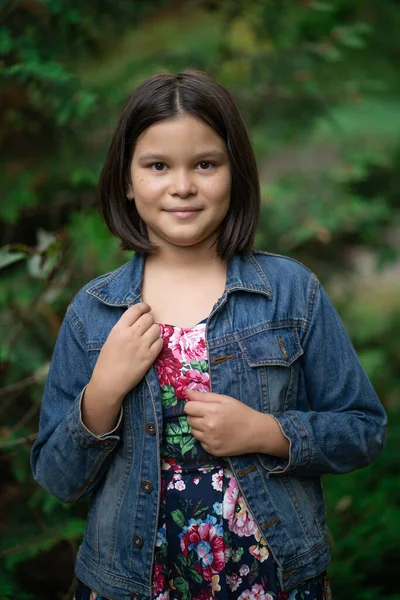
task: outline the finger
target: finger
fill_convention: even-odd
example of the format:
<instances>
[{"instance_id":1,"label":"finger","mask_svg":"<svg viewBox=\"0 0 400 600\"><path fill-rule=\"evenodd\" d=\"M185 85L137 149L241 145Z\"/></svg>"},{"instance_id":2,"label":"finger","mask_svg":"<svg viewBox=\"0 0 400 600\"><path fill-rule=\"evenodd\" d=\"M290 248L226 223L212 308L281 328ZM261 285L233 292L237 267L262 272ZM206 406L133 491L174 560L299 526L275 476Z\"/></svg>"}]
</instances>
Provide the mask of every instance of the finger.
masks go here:
<instances>
[{"instance_id":1,"label":"finger","mask_svg":"<svg viewBox=\"0 0 400 600\"><path fill-rule=\"evenodd\" d=\"M205 409L203 404L201 402L191 401L190 402L186 402L184 406L184 411L187 415L195 417L203 417L205 413Z\"/></svg>"},{"instance_id":2,"label":"finger","mask_svg":"<svg viewBox=\"0 0 400 600\"><path fill-rule=\"evenodd\" d=\"M151 311L151 307L146 303L142 302L134 305L128 308L119 319L119 323L128 326L132 325L142 315Z\"/></svg>"},{"instance_id":3,"label":"finger","mask_svg":"<svg viewBox=\"0 0 400 600\"><path fill-rule=\"evenodd\" d=\"M200 402L221 402L220 395L209 392L202 392L188 388L186 390L186 394L188 398L191 402L195 401Z\"/></svg>"},{"instance_id":4,"label":"finger","mask_svg":"<svg viewBox=\"0 0 400 600\"><path fill-rule=\"evenodd\" d=\"M200 430L192 429L192 434L195 438L197 440L203 445L206 441L205 434Z\"/></svg>"},{"instance_id":5,"label":"finger","mask_svg":"<svg viewBox=\"0 0 400 600\"><path fill-rule=\"evenodd\" d=\"M153 360L159 355L163 347L163 342L162 338L158 338L152 343L150 347L150 351L154 357Z\"/></svg>"},{"instance_id":6,"label":"finger","mask_svg":"<svg viewBox=\"0 0 400 600\"><path fill-rule=\"evenodd\" d=\"M159 325L154 323L143 333L143 341L150 347L153 343L159 339L163 342L162 338L161 337L161 329Z\"/></svg>"},{"instance_id":7,"label":"finger","mask_svg":"<svg viewBox=\"0 0 400 600\"><path fill-rule=\"evenodd\" d=\"M137 335L138 333L141 337L154 323L154 319L151 313L145 313L138 318L130 327L131 332Z\"/></svg>"},{"instance_id":8,"label":"finger","mask_svg":"<svg viewBox=\"0 0 400 600\"><path fill-rule=\"evenodd\" d=\"M196 417L188 416L187 421L192 430L192 432L195 431L199 431L203 432L204 431L203 426L204 428L204 421L202 417Z\"/></svg>"},{"instance_id":9,"label":"finger","mask_svg":"<svg viewBox=\"0 0 400 600\"><path fill-rule=\"evenodd\" d=\"M199 440L204 450L210 454L213 454L209 446L205 440Z\"/></svg>"}]
</instances>

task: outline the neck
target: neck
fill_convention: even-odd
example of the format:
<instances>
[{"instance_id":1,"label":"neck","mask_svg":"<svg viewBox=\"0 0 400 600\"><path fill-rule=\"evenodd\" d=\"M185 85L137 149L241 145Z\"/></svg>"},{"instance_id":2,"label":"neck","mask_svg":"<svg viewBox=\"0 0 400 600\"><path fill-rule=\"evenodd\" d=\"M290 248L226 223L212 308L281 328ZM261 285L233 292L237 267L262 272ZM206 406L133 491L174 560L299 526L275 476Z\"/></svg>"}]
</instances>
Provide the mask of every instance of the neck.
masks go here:
<instances>
[{"instance_id":1,"label":"neck","mask_svg":"<svg viewBox=\"0 0 400 600\"><path fill-rule=\"evenodd\" d=\"M187 247L167 247L161 248L155 253L148 256L146 260L147 264L169 269L169 271L174 270L179 271L186 270L191 271L195 268L198 269L207 265L208 267L212 264L219 265L225 264L225 261L218 256L215 245L211 248L207 246L202 247L196 246Z\"/></svg>"}]
</instances>

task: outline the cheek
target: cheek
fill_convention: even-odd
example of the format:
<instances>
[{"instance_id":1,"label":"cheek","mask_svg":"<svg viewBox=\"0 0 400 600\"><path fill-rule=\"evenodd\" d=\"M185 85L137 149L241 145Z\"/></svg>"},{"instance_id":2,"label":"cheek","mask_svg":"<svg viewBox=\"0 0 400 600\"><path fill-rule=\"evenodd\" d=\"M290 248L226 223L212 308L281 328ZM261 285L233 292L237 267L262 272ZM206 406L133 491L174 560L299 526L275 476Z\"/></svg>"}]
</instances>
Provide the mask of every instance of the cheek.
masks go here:
<instances>
[{"instance_id":1,"label":"cheek","mask_svg":"<svg viewBox=\"0 0 400 600\"><path fill-rule=\"evenodd\" d=\"M208 182L207 189L209 196L216 201L230 200L231 188L231 177L229 173L222 173L217 175L210 181Z\"/></svg>"},{"instance_id":2,"label":"cheek","mask_svg":"<svg viewBox=\"0 0 400 600\"><path fill-rule=\"evenodd\" d=\"M140 202L150 202L154 199L156 199L157 195L162 191L163 187L163 182L160 180L155 180L149 177L138 176L132 179L133 193L136 200Z\"/></svg>"}]
</instances>

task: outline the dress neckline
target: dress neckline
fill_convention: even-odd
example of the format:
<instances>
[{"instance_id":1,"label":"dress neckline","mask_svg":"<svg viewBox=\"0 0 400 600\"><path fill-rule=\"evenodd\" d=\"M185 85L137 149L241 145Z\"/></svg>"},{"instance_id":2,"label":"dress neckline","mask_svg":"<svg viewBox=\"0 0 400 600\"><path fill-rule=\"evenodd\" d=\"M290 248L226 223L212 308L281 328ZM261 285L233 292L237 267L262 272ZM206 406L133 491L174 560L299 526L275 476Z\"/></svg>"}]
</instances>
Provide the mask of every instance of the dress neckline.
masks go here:
<instances>
[{"instance_id":1,"label":"dress neckline","mask_svg":"<svg viewBox=\"0 0 400 600\"><path fill-rule=\"evenodd\" d=\"M156 323L159 325L163 327L170 327L174 329L174 330L187 331L191 331L197 328L204 327L205 327L207 319L208 318L206 318L201 321L195 325L191 327L181 327L181 326L164 323Z\"/></svg>"}]
</instances>

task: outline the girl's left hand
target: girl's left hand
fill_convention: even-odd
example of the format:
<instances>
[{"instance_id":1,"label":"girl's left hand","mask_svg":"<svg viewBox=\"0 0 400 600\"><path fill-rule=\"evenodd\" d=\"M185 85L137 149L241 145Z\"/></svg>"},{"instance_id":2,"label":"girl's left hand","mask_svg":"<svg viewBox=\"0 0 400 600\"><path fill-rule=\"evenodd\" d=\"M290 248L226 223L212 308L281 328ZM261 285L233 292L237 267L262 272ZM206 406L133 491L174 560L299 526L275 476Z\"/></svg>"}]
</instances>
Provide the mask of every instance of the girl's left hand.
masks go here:
<instances>
[{"instance_id":1,"label":"girl's left hand","mask_svg":"<svg viewBox=\"0 0 400 600\"><path fill-rule=\"evenodd\" d=\"M263 420L268 416L253 409L239 401L229 396L207 392L199 392L187 388L186 393L189 401L185 405L184 409L193 435L201 444L206 451L216 456L231 456L260 451L257 447L257 440L260 427L260 421L265 425L264 434L267 438L267 422Z\"/></svg>"}]
</instances>

